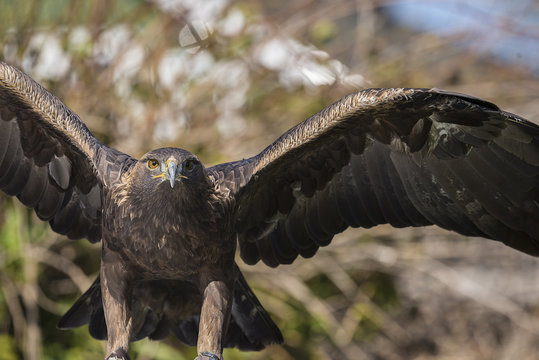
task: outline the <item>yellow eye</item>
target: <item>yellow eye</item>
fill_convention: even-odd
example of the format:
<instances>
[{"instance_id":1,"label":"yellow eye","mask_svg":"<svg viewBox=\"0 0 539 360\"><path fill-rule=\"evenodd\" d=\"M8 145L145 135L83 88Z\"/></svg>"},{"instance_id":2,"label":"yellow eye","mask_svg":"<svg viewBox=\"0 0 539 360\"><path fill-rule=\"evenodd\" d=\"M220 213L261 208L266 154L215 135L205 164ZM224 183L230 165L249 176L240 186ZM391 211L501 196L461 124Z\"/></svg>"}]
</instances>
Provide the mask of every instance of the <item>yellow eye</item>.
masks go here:
<instances>
[{"instance_id":1,"label":"yellow eye","mask_svg":"<svg viewBox=\"0 0 539 360\"><path fill-rule=\"evenodd\" d=\"M148 168L152 170L157 168L159 166L159 162L155 159L152 159L148 160Z\"/></svg>"},{"instance_id":2,"label":"yellow eye","mask_svg":"<svg viewBox=\"0 0 539 360\"><path fill-rule=\"evenodd\" d=\"M186 160L184 163L184 168L189 171L193 169L194 165L194 162L190 160Z\"/></svg>"}]
</instances>

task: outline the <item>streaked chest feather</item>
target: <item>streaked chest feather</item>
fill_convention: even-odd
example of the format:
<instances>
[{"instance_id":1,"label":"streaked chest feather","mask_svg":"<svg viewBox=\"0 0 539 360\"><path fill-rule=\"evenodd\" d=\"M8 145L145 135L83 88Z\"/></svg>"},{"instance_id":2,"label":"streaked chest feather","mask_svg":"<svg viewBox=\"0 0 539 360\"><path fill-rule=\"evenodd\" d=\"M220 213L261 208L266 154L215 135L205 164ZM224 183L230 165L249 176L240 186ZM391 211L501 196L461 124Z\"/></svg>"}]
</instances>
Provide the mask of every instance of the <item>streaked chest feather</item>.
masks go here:
<instances>
[{"instance_id":1,"label":"streaked chest feather","mask_svg":"<svg viewBox=\"0 0 539 360\"><path fill-rule=\"evenodd\" d=\"M235 248L235 237L226 230L229 228L223 207L216 196L208 191L183 196L179 191L154 194L134 193L119 185L114 191L113 202L109 202L104 217L104 234L108 245L111 249L120 253L125 260L140 268L149 274L153 272L168 272L172 277L181 274L186 276L197 271L202 266L220 261L223 256L233 257Z\"/></svg>"}]
</instances>

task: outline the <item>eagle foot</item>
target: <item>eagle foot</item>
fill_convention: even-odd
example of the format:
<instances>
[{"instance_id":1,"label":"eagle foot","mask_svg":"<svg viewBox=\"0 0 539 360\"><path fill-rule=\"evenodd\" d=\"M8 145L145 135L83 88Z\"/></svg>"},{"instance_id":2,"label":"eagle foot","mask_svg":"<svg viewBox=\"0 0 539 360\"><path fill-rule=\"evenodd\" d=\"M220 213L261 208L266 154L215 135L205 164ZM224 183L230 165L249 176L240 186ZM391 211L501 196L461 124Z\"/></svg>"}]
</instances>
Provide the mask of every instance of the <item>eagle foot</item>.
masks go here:
<instances>
[{"instance_id":1,"label":"eagle foot","mask_svg":"<svg viewBox=\"0 0 539 360\"><path fill-rule=\"evenodd\" d=\"M126 351L122 348L119 348L110 354L105 360L130 360L128 355Z\"/></svg>"},{"instance_id":2,"label":"eagle foot","mask_svg":"<svg viewBox=\"0 0 539 360\"><path fill-rule=\"evenodd\" d=\"M222 358L215 354L211 352L202 352L194 359L197 360L222 360Z\"/></svg>"}]
</instances>

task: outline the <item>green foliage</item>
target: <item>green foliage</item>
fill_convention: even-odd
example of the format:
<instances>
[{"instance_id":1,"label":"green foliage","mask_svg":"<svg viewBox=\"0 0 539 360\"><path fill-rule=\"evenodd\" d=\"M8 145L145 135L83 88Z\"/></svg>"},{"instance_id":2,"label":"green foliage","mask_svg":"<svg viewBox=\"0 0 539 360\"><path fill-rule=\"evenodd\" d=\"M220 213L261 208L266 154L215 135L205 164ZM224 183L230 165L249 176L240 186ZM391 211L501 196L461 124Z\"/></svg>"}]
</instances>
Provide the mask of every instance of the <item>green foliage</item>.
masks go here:
<instances>
[{"instance_id":1,"label":"green foliage","mask_svg":"<svg viewBox=\"0 0 539 360\"><path fill-rule=\"evenodd\" d=\"M17 353L14 341L14 339L10 336L6 334L0 334L0 360L15 360L19 358L18 354Z\"/></svg>"},{"instance_id":2,"label":"green foliage","mask_svg":"<svg viewBox=\"0 0 539 360\"><path fill-rule=\"evenodd\" d=\"M3 230L0 234L0 245L2 249L2 263L5 265L11 264L20 259L20 255L23 244L20 240L19 234L21 230L19 229L24 225L21 217L22 213L19 209L17 212L11 201L2 201L3 226Z\"/></svg>"}]
</instances>

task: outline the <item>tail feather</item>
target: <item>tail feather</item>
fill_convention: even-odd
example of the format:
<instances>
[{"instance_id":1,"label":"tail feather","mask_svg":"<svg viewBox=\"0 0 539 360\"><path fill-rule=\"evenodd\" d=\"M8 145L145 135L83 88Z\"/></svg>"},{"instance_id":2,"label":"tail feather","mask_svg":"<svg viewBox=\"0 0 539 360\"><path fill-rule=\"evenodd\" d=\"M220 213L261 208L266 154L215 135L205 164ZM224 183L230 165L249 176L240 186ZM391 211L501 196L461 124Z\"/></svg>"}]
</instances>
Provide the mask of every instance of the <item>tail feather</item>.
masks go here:
<instances>
[{"instance_id":1,"label":"tail feather","mask_svg":"<svg viewBox=\"0 0 539 360\"><path fill-rule=\"evenodd\" d=\"M89 326L89 332L91 336L99 340L106 340L108 336L107 333L107 329L105 320L103 306L99 305L93 309L90 319ZM101 293L99 290L99 296Z\"/></svg>"},{"instance_id":2,"label":"tail feather","mask_svg":"<svg viewBox=\"0 0 539 360\"><path fill-rule=\"evenodd\" d=\"M282 334L254 294L238 268L238 276L235 283L230 323L223 342L225 347L236 347L242 350L260 350L271 344L279 344L283 342ZM165 313L155 312L148 308L139 313L144 319L137 328L132 340L135 341L148 337L153 340L158 340L166 338L171 330L180 341L192 346L196 346L198 336L199 314L182 319L173 319ZM101 294L100 277L97 278L89 289L83 294L60 320L57 326L60 329L69 329L81 326L89 323L89 332L96 339L103 340L107 339L107 332Z\"/></svg>"},{"instance_id":3,"label":"tail feather","mask_svg":"<svg viewBox=\"0 0 539 360\"><path fill-rule=\"evenodd\" d=\"M87 324L90 320L93 308L101 304L101 293L99 276L97 278L86 292L81 295L68 311L60 320L57 325L58 328L63 330L75 328Z\"/></svg>"},{"instance_id":4,"label":"tail feather","mask_svg":"<svg viewBox=\"0 0 539 360\"><path fill-rule=\"evenodd\" d=\"M151 335L155 332L157 326L161 319L161 316L152 311L147 308L146 316L142 324L134 336L133 341L137 341L142 339Z\"/></svg>"},{"instance_id":5,"label":"tail feather","mask_svg":"<svg viewBox=\"0 0 539 360\"><path fill-rule=\"evenodd\" d=\"M166 338L170 333L171 328L168 320L166 316L162 316L160 320L155 326L154 330L153 331L148 337L152 340L162 340Z\"/></svg>"},{"instance_id":6,"label":"tail feather","mask_svg":"<svg viewBox=\"0 0 539 360\"><path fill-rule=\"evenodd\" d=\"M282 334L277 326L270 317L257 298L238 269L238 277L235 284L231 317L233 321L231 326L234 322L246 337L250 344L256 346L251 350L258 350L270 344L279 344L283 342ZM237 333L234 329L229 327L227 335ZM238 348L242 349L241 344L236 344Z\"/></svg>"},{"instance_id":7,"label":"tail feather","mask_svg":"<svg viewBox=\"0 0 539 360\"><path fill-rule=\"evenodd\" d=\"M57 328L64 330L75 328L89 323L89 331L93 338L104 340L107 338L107 330L105 322L102 302L100 278L99 275L87 291L81 295L81 296L60 320L57 325Z\"/></svg>"},{"instance_id":8,"label":"tail feather","mask_svg":"<svg viewBox=\"0 0 539 360\"><path fill-rule=\"evenodd\" d=\"M196 346L198 338L198 331L200 316L196 315L190 318L176 321L172 327L172 331L179 340L190 346Z\"/></svg>"}]
</instances>

